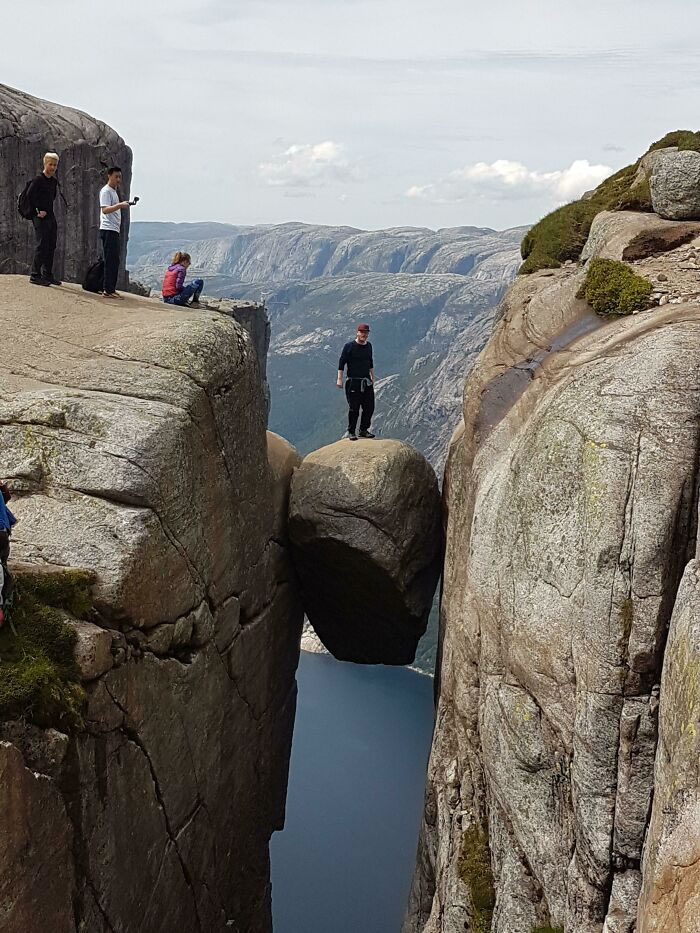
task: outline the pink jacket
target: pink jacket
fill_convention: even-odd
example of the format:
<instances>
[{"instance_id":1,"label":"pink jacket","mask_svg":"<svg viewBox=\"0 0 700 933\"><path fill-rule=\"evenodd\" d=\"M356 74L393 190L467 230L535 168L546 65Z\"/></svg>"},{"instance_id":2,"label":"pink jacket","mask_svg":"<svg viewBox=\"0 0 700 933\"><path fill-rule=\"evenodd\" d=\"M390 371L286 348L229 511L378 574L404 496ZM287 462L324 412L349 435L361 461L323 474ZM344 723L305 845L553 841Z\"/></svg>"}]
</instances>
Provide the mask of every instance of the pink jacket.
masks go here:
<instances>
[{"instance_id":1,"label":"pink jacket","mask_svg":"<svg viewBox=\"0 0 700 933\"><path fill-rule=\"evenodd\" d=\"M178 263L169 266L164 278L162 288L162 297L171 297L178 294L182 291L186 274L186 270L184 266Z\"/></svg>"}]
</instances>

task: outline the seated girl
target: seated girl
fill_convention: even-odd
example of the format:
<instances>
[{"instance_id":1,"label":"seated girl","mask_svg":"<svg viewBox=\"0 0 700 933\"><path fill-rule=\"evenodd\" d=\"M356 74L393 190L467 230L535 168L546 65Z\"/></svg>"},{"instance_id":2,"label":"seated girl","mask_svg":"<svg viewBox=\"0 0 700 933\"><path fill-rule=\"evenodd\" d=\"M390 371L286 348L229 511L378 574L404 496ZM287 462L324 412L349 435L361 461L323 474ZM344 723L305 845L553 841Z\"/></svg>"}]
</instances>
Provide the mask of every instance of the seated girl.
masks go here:
<instances>
[{"instance_id":1,"label":"seated girl","mask_svg":"<svg viewBox=\"0 0 700 933\"><path fill-rule=\"evenodd\" d=\"M174 255L163 280L162 293L163 301L170 304L184 306L191 302L190 306L199 307L198 303L204 284L203 279L196 279L188 285L183 284L192 259L188 253L177 251Z\"/></svg>"}]
</instances>

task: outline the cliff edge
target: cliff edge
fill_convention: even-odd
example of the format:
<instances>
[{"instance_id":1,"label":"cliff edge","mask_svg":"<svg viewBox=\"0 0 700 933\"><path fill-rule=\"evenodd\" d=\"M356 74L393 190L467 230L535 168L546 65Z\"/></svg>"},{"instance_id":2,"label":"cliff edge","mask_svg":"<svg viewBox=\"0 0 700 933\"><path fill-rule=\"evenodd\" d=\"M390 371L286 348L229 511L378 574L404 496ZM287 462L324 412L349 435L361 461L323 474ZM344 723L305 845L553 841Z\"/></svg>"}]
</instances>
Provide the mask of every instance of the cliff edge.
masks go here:
<instances>
[{"instance_id":1,"label":"cliff edge","mask_svg":"<svg viewBox=\"0 0 700 933\"><path fill-rule=\"evenodd\" d=\"M61 712L61 694L49 703L38 688L37 699L18 714L5 692L0 747L4 824L0 861L0 910L4 932L101 933L137 929L146 933L235 930L264 933L271 929L268 840L283 823L302 617L286 549L286 501L295 456L280 439L272 439L272 468L268 462L263 385L251 339L237 323L217 312L179 310L134 296L112 304L72 287L36 290L18 276L1 276L0 319L5 364L0 372L0 475L10 482L17 518L11 565L18 571L18 613L30 614L38 572L41 598L61 611L41 617L73 629L79 682L69 685L74 706ZM52 594L69 568L88 571L89 603L79 610ZM25 639L30 626L17 619L17 638Z\"/></svg>"}]
</instances>

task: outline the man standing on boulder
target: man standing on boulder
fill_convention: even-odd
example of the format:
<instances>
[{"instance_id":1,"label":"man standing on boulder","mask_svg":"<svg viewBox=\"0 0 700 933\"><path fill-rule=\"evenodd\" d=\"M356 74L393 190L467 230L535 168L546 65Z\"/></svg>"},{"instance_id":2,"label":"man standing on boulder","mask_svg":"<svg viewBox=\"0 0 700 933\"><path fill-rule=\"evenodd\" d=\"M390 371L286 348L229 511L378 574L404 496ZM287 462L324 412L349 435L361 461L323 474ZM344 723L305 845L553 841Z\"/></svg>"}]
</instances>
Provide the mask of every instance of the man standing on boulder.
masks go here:
<instances>
[{"instance_id":1,"label":"man standing on boulder","mask_svg":"<svg viewBox=\"0 0 700 933\"><path fill-rule=\"evenodd\" d=\"M375 435L369 432L375 404L374 389L374 367L372 346L369 340L370 325L361 322L357 327L356 338L344 345L338 364L337 386L343 388L343 371L347 365L347 379L345 383L345 391L349 407L347 432L344 436L351 440L357 440L356 430L358 418L362 409L359 437L372 439Z\"/></svg>"},{"instance_id":2,"label":"man standing on boulder","mask_svg":"<svg viewBox=\"0 0 700 933\"><path fill-rule=\"evenodd\" d=\"M122 170L117 166L113 166L108 169L108 177L107 184L100 190L100 238L102 245L104 264L103 297L115 299L123 297L116 293L116 288L120 262L120 246L121 212L130 208L130 202L119 200L117 189L122 180Z\"/></svg>"},{"instance_id":3,"label":"man standing on boulder","mask_svg":"<svg viewBox=\"0 0 700 933\"><path fill-rule=\"evenodd\" d=\"M62 283L53 276L53 264L57 241L57 223L54 211L54 203L58 187L56 175L59 158L55 152L47 152L43 159L43 171L32 182L27 191L27 200L33 211L32 221L36 237L36 248L30 278L30 283L44 286L57 285Z\"/></svg>"}]
</instances>

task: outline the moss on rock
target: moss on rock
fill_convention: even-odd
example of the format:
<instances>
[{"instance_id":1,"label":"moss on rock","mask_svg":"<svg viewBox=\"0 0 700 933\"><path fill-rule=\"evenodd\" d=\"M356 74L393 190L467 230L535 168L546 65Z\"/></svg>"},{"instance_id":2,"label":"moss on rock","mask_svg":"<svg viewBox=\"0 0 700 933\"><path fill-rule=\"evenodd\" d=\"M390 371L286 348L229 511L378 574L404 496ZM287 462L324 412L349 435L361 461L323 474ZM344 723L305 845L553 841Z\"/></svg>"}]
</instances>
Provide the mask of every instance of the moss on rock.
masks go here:
<instances>
[{"instance_id":1,"label":"moss on rock","mask_svg":"<svg viewBox=\"0 0 700 933\"><path fill-rule=\"evenodd\" d=\"M56 726L64 729L81 724L81 707L84 696L74 655L76 634L66 622L66 615L82 618L91 607L90 588L94 581L94 573L81 570L65 570L51 573L24 571L16 572L17 594L16 605L11 616L15 631L7 622L0 631L0 719L23 718L39 726Z\"/></svg>"},{"instance_id":2,"label":"moss on rock","mask_svg":"<svg viewBox=\"0 0 700 933\"><path fill-rule=\"evenodd\" d=\"M549 926L539 926L532 929L531 933L564 933L563 927L556 927L556 928Z\"/></svg>"},{"instance_id":3,"label":"moss on rock","mask_svg":"<svg viewBox=\"0 0 700 933\"><path fill-rule=\"evenodd\" d=\"M519 274L528 274L544 268L556 268L568 260L577 260L581 254L595 216L602 211L652 211L651 197L648 179L638 177L640 160L620 170L601 183L593 192L581 199L562 206L540 220L525 236L521 245L521 254L524 261ZM680 130L668 134L650 147L648 152L673 146L700 151L700 133Z\"/></svg>"},{"instance_id":4,"label":"moss on rock","mask_svg":"<svg viewBox=\"0 0 700 933\"><path fill-rule=\"evenodd\" d=\"M649 281L633 272L625 263L610 259L596 258L589 262L585 281L579 290L578 297L586 299L597 314L627 315L647 307L653 288Z\"/></svg>"},{"instance_id":5,"label":"moss on rock","mask_svg":"<svg viewBox=\"0 0 700 933\"><path fill-rule=\"evenodd\" d=\"M479 825L472 825L463 833L462 848L458 863L459 876L469 889L474 913L473 918L473 933L486 933L490 932L495 902L495 894L487 833Z\"/></svg>"}]
</instances>

